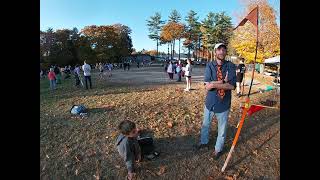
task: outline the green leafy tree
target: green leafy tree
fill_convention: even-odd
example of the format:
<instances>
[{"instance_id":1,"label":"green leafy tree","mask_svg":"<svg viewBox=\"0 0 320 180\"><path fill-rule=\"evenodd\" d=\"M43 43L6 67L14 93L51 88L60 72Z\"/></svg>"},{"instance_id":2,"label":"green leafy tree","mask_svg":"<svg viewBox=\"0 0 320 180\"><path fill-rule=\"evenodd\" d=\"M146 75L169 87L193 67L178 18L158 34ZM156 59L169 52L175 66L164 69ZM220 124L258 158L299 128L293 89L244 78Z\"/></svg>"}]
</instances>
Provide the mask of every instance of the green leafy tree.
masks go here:
<instances>
[{"instance_id":1,"label":"green leafy tree","mask_svg":"<svg viewBox=\"0 0 320 180\"><path fill-rule=\"evenodd\" d=\"M161 20L161 14L157 12L156 12L154 16L151 16L149 20L147 20L147 24L149 32L149 33L148 37L153 40L155 40L157 44L156 43L157 49L157 56L158 54L158 47L159 45L160 33L162 26L165 22Z\"/></svg>"}]
</instances>

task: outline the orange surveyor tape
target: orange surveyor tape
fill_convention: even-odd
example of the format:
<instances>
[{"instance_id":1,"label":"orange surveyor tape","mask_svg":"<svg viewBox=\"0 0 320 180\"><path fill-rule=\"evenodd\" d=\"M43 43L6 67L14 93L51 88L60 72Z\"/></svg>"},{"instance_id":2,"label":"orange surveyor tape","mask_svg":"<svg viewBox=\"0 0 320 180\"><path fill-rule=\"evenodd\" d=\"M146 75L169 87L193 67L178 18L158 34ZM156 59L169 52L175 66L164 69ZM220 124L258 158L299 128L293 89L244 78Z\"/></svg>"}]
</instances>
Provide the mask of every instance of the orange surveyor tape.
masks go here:
<instances>
[{"instance_id":1,"label":"orange surveyor tape","mask_svg":"<svg viewBox=\"0 0 320 180\"><path fill-rule=\"evenodd\" d=\"M244 120L247 114L247 112L250 107L250 98L248 97L247 96L245 104L245 108L244 108L240 122L239 127L236 134L235 138L234 138L232 146L235 146L237 142L238 138L240 134L241 129L244 122Z\"/></svg>"}]
</instances>

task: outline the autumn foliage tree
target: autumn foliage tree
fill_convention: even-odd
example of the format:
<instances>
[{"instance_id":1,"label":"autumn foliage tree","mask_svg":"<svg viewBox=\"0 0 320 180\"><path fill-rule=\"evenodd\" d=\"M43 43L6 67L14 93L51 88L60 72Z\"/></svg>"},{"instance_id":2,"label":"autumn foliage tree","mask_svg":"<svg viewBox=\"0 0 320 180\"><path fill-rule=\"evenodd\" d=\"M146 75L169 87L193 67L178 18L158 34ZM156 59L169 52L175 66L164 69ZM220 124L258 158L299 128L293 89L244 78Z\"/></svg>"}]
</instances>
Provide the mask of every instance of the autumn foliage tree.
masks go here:
<instances>
[{"instance_id":1,"label":"autumn foliage tree","mask_svg":"<svg viewBox=\"0 0 320 180\"><path fill-rule=\"evenodd\" d=\"M113 24L115 25L97 26L93 25L91 26L87 26L78 32L77 28L69 29L59 29L55 31L51 28L46 31L40 31L40 62L46 66L46 68L51 65L56 64L60 66L80 64L85 60L89 63L104 62L118 62L122 57L130 55L132 51L131 29L125 25L119 24Z\"/></svg>"},{"instance_id":2,"label":"autumn foliage tree","mask_svg":"<svg viewBox=\"0 0 320 180\"><path fill-rule=\"evenodd\" d=\"M117 33L115 32L115 28L112 26L98 26L94 25L92 26L87 26L82 29L81 33L88 38L89 41L92 48L96 53L98 60L98 61L102 62L108 60L112 60L115 56L115 50L114 52L115 46L114 48L115 43L119 38Z\"/></svg>"},{"instance_id":3,"label":"autumn foliage tree","mask_svg":"<svg viewBox=\"0 0 320 180\"><path fill-rule=\"evenodd\" d=\"M176 39L178 39L180 40L183 36L185 29L183 24L174 22L168 22L167 24L163 26L161 33L161 38L163 41L164 42L170 43L172 45ZM171 52L171 58L172 58L174 50L174 46L172 46L173 48Z\"/></svg>"},{"instance_id":4,"label":"autumn foliage tree","mask_svg":"<svg viewBox=\"0 0 320 180\"><path fill-rule=\"evenodd\" d=\"M148 54L152 56L156 56L157 55L157 51L155 50L150 50L145 53Z\"/></svg>"},{"instance_id":5,"label":"autumn foliage tree","mask_svg":"<svg viewBox=\"0 0 320 180\"><path fill-rule=\"evenodd\" d=\"M40 60L41 58L43 64L45 64L46 68L50 65L55 64L57 64L63 66L77 63L77 61L79 61L78 57L78 53L76 47L78 35L77 29L75 28L71 30L67 29L60 29L54 32L52 28L49 28L46 32L40 31Z\"/></svg>"},{"instance_id":6,"label":"autumn foliage tree","mask_svg":"<svg viewBox=\"0 0 320 180\"><path fill-rule=\"evenodd\" d=\"M257 62L261 63L264 59L276 56L276 55L280 55L280 28L276 22L276 13L275 11L266 0L252 1L247 0L242 2L246 5L245 12L243 16L239 18L239 22L244 17L255 7L259 4L259 32ZM233 49L234 48L237 54L242 57L245 58L247 63L250 63L254 61L256 42L256 30L254 26L250 23L246 23L244 26L240 26L235 30L230 43Z\"/></svg>"}]
</instances>

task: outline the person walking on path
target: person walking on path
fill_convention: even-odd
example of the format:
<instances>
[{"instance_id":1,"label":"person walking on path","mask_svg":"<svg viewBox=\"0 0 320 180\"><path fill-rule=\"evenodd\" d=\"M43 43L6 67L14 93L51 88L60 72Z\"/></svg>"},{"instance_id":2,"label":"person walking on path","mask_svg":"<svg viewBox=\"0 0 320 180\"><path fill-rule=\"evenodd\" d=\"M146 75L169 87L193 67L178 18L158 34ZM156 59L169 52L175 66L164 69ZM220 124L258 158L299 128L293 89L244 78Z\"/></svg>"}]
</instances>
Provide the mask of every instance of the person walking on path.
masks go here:
<instances>
[{"instance_id":1,"label":"person walking on path","mask_svg":"<svg viewBox=\"0 0 320 180\"><path fill-rule=\"evenodd\" d=\"M167 72L169 76L170 79L172 80L173 79L174 67L172 63L172 61L170 61L167 68Z\"/></svg>"}]
</instances>

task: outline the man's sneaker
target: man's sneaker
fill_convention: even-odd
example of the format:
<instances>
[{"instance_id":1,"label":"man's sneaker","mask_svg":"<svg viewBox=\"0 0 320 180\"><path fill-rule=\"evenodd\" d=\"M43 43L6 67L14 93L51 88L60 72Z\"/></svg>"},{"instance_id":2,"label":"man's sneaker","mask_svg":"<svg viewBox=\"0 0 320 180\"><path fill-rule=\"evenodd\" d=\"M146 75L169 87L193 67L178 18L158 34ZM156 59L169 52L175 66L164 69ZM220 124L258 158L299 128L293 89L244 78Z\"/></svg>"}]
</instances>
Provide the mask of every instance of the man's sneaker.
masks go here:
<instances>
[{"instance_id":1,"label":"man's sneaker","mask_svg":"<svg viewBox=\"0 0 320 180\"><path fill-rule=\"evenodd\" d=\"M193 146L195 148L193 149L197 151L203 148L208 148L208 144L197 144Z\"/></svg>"},{"instance_id":2,"label":"man's sneaker","mask_svg":"<svg viewBox=\"0 0 320 180\"><path fill-rule=\"evenodd\" d=\"M222 153L220 152L218 152L214 151L214 159L217 160L218 160Z\"/></svg>"}]
</instances>

